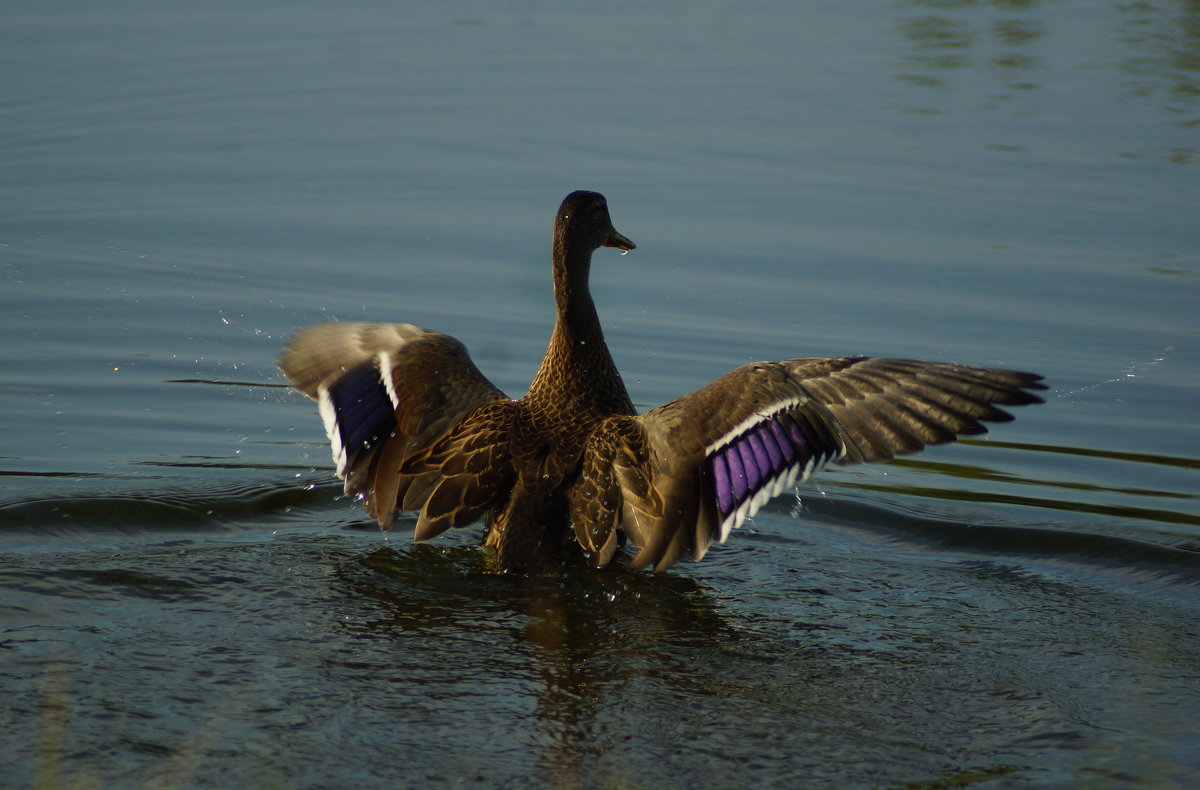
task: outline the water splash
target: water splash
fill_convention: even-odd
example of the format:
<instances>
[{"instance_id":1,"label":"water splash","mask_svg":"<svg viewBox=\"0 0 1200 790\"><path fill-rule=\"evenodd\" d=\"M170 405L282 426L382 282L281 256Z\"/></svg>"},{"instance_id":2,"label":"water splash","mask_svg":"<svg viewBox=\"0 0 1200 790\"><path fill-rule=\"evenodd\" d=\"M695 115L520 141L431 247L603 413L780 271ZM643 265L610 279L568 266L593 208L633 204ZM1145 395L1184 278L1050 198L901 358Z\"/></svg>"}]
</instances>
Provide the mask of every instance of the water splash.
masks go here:
<instances>
[{"instance_id":1,"label":"water splash","mask_svg":"<svg viewBox=\"0 0 1200 790\"><path fill-rule=\"evenodd\" d=\"M1164 362L1175 353L1175 346L1166 346L1155 356L1147 360L1134 362L1124 367L1118 375L1081 387L1056 394L1056 399L1067 399L1111 385L1125 383L1142 375L1155 366Z\"/></svg>"}]
</instances>

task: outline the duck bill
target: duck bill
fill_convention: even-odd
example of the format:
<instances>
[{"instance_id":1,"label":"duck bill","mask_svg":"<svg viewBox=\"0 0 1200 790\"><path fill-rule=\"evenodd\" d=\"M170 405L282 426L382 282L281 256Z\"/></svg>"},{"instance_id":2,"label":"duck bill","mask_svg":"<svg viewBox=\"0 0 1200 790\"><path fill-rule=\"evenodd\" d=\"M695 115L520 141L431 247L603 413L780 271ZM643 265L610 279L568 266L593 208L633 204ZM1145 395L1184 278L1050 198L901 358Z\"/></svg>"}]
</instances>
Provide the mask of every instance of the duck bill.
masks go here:
<instances>
[{"instance_id":1,"label":"duck bill","mask_svg":"<svg viewBox=\"0 0 1200 790\"><path fill-rule=\"evenodd\" d=\"M624 251L634 250L636 246L633 241L619 233L614 228L602 246L615 248Z\"/></svg>"}]
</instances>

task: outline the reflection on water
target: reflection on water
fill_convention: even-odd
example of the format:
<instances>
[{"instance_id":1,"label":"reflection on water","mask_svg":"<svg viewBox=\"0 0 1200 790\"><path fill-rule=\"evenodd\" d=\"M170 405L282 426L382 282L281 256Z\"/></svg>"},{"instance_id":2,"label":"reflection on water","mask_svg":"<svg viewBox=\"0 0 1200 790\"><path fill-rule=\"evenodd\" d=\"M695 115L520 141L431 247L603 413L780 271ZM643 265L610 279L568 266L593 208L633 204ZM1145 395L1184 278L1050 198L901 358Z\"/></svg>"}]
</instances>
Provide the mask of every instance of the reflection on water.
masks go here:
<instances>
[{"instance_id":1,"label":"reflection on water","mask_svg":"<svg viewBox=\"0 0 1200 790\"><path fill-rule=\"evenodd\" d=\"M1175 491L1119 485L1103 486L1088 482L1039 478L1021 478L1010 473L976 466L902 458L891 462L893 466L971 481L970 487L949 489L928 485L887 485L847 482L846 487L866 490L895 491L916 496L962 501L1016 504L1046 509L1179 524L1200 526L1200 513L1194 512L1199 497L1191 491ZM1047 446L996 441L985 443L974 440L962 440L967 444L1088 457L1128 463L1152 464L1200 471L1200 461L1178 457L1082 448ZM1193 512L1110 504L1098 500L1110 494L1125 500L1132 498L1157 498L1183 501L1178 503L1181 508L1191 503ZM983 481L1005 484L1005 491L1019 490L1026 487L1052 489L1059 494L1054 498L1030 496L1018 493L1000 493L984 490L977 484ZM1066 491L1088 499L1069 498Z\"/></svg>"},{"instance_id":2,"label":"reflection on water","mask_svg":"<svg viewBox=\"0 0 1200 790\"><path fill-rule=\"evenodd\" d=\"M909 11L899 24L899 30L913 51L903 57L898 79L923 87L947 88L953 75L941 72L984 64L993 67L1002 84L1009 89L1030 89L1039 87L1028 72L1037 68L1041 57L1034 53L1044 34L1045 23L1034 19L998 15L1021 13L1006 2L991 11L998 16L980 17L977 2L955 4L915 2L908 4ZM951 16L957 6L966 18Z\"/></svg>"},{"instance_id":3,"label":"reflection on water","mask_svg":"<svg viewBox=\"0 0 1200 790\"><path fill-rule=\"evenodd\" d=\"M1122 7L1126 12L1117 38L1137 51L1137 55L1124 58L1121 62L1122 71L1134 78L1125 88L1134 96L1165 102L1167 110L1177 116L1176 124L1189 129L1200 125L1200 50L1200 5L1193 1L1181 0L1161 6L1144 2L1129 3ZM1186 162L1195 151L1180 152L1187 155L1175 161Z\"/></svg>"},{"instance_id":4,"label":"reflection on water","mask_svg":"<svg viewBox=\"0 0 1200 790\"><path fill-rule=\"evenodd\" d=\"M1138 729L1176 704L1171 690L1199 669L1197 635L1177 627L1195 608L1186 596L1132 596L1050 572L1052 559L1077 567L1086 553L1152 570L1165 590L1174 585L1165 569L1200 580L1200 554L1189 567L1168 568L1147 549L1016 528L981 530L824 499L807 511L813 543L780 544L748 536L683 572L661 575L569 565L534 578L488 574L472 541L394 548L347 533L296 532L264 544L163 545L14 557L0 571L8 595L3 617L7 661L0 668L11 697L0 723L37 710L38 732L10 729L37 759L18 767L42 785L68 778L148 787L163 777L198 786L220 786L228 774L248 771L257 783L295 785L325 769L332 749L361 780L441 783L468 776L487 786L730 786L747 773L773 786L874 786L1008 776L1024 787L1051 773L1115 761L1149 782L1174 775L1179 762L1145 763ZM874 552L868 539L847 554L831 539L842 522L903 537ZM1200 722L1200 708L1174 708L1180 725ZM98 756L110 750L126 753L119 772ZM768 511L764 530L776 530L788 517ZM1141 677L1124 678L1135 656Z\"/></svg>"},{"instance_id":5,"label":"reflection on water","mask_svg":"<svg viewBox=\"0 0 1200 790\"><path fill-rule=\"evenodd\" d=\"M1152 102L1167 113L1170 124L1184 129L1200 126L1200 6L1186 0L1158 4L1139 2L1116 5L1119 13L1111 30L1093 24L1084 6L1067 6L1055 15L1055 5L1026 0L1019 2L945 2L941 0L912 0L903 4L897 30L908 46L898 61L895 78L916 88L976 90L975 103L991 110L1004 108L1016 114L1041 114L1053 111L1053 106L1022 99L1021 93L1048 89L1056 93L1061 75L1046 67L1047 61L1061 58L1063 52L1080 53L1080 38L1086 35L1093 43L1082 48L1095 56L1074 54L1078 65L1090 68L1112 66L1128 77L1120 87L1127 98ZM1165 145L1155 151L1113 152L1132 157L1152 153L1176 164L1194 163L1200 148L1186 145ZM943 94L929 93L903 109L914 114L940 114L950 111L954 103ZM1118 40L1130 50L1115 62L1104 44ZM999 151L1023 151L1025 146L992 142L986 147ZM975 74L987 76L982 84L974 79Z\"/></svg>"},{"instance_id":6,"label":"reflection on water","mask_svg":"<svg viewBox=\"0 0 1200 790\"><path fill-rule=\"evenodd\" d=\"M484 669L501 678L514 674L535 684L536 702L533 713L543 744L539 761L554 787L584 786L585 763L599 759L622 745L613 741L600 720L614 698L625 697L648 674L680 693L712 695L715 691L703 672L689 671L689 656L737 649L738 637L696 583L683 577L656 578L640 573L605 574L574 566L533 580L460 573L464 561L475 566L473 557L428 551L398 552L385 548L362 557L359 561L380 576L362 576L343 565L342 577L357 594L375 600L387 616L369 623L370 632L396 641L398 650L411 651L413 642L427 635L440 643L448 631L458 634L475 631L470 622L481 623L480 603L487 600L486 631L498 621L510 623L511 636L522 649L523 659L514 667L497 660ZM458 678L459 693L468 693L474 678Z\"/></svg>"}]
</instances>

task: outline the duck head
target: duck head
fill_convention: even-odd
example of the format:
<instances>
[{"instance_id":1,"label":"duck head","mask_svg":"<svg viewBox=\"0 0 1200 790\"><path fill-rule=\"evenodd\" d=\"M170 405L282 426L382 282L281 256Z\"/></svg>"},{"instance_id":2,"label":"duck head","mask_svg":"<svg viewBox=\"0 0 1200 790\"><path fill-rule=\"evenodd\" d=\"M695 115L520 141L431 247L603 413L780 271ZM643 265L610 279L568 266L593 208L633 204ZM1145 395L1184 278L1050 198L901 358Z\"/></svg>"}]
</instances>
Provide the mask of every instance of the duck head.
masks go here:
<instances>
[{"instance_id":1,"label":"duck head","mask_svg":"<svg viewBox=\"0 0 1200 790\"><path fill-rule=\"evenodd\" d=\"M634 242L617 231L613 226L609 213L606 199L599 193L587 191L574 191L566 197L559 208L554 225L554 236L555 248L565 253L588 254L600 247L610 247L625 251L636 249Z\"/></svg>"}]
</instances>

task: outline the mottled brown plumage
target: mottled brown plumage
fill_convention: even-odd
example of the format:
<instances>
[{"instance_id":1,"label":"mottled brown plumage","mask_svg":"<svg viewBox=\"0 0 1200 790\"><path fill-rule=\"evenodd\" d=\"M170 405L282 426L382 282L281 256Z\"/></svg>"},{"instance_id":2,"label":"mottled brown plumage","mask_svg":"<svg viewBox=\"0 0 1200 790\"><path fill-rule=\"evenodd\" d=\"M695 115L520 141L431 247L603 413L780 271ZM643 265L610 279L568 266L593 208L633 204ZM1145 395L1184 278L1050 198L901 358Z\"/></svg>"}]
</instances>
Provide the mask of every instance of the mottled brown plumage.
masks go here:
<instances>
[{"instance_id":1,"label":"mottled brown plumage","mask_svg":"<svg viewBox=\"0 0 1200 790\"><path fill-rule=\"evenodd\" d=\"M364 497L368 513L388 530L400 511L417 511L416 541L485 519L485 545L493 547L501 570L523 570L573 541L597 567L609 563L625 536L638 550L630 564L666 569L687 551L700 560L714 538L722 541L763 503L827 462L846 464L884 460L985 429L980 422L1012 419L994 405L1036 404L1040 377L1029 373L905 360L860 357L808 358L745 365L690 394L638 416L608 350L588 286L592 253L602 245L630 250L635 245L613 228L603 196L579 191L566 197L555 219L552 256L557 316L547 351L525 397L511 401L478 371L461 343L451 337L406 324L333 323L303 330L285 348L279 364L296 389L318 401L346 492Z\"/></svg>"}]
</instances>

